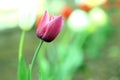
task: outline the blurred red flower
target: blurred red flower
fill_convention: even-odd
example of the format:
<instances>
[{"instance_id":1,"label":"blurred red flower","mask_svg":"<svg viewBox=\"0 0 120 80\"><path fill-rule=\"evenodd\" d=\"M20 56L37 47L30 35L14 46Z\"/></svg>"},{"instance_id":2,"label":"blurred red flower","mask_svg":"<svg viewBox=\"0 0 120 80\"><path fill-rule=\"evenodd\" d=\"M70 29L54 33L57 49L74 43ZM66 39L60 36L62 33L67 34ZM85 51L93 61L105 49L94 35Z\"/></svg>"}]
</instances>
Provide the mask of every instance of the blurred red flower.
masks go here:
<instances>
[{"instance_id":1,"label":"blurred red flower","mask_svg":"<svg viewBox=\"0 0 120 80\"><path fill-rule=\"evenodd\" d=\"M62 8L61 12L61 16L62 14L64 18L67 19L68 19L68 18L70 15L72 11L72 8L69 6L64 6L66 7Z\"/></svg>"}]
</instances>

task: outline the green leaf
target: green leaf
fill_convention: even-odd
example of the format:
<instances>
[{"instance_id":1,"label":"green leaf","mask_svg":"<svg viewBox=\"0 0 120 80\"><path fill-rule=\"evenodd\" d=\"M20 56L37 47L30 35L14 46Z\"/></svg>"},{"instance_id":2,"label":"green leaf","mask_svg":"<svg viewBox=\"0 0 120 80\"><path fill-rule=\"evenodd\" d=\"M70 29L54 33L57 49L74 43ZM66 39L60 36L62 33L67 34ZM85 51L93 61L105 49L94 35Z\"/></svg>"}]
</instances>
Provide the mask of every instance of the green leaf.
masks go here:
<instances>
[{"instance_id":1,"label":"green leaf","mask_svg":"<svg viewBox=\"0 0 120 80\"><path fill-rule=\"evenodd\" d=\"M84 56L82 50L75 46L69 46L68 51L66 54L67 54L66 59L61 63L60 68L58 72L59 72L57 76L58 76L56 80L65 80L70 79L76 70L83 64Z\"/></svg>"},{"instance_id":2,"label":"green leaf","mask_svg":"<svg viewBox=\"0 0 120 80\"><path fill-rule=\"evenodd\" d=\"M39 54L37 59L38 63L39 68L38 66L39 70L39 80L51 80L49 79L50 77L50 63L49 63L47 58L46 60L46 47L45 49L44 45L39 53Z\"/></svg>"},{"instance_id":3,"label":"green leaf","mask_svg":"<svg viewBox=\"0 0 120 80\"><path fill-rule=\"evenodd\" d=\"M32 79L31 76L32 78L31 73L32 75L31 70L31 65L29 65L27 76L27 80L32 80Z\"/></svg>"},{"instance_id":4,"label":"green leaf","mask_svg":"<svg viewBox=\"0 0 120 80\"><path fill-rule=\"evenodd\" d=\"M40 77L40 80L49 80L50 76L49 78L50 73L49 68L50 68L48 63L46 59L44 57L43 59L39 59L41 60L40 63L39 67L40 71L40 75L39 73Z\"/></svg>"},{"instance_id":5,"label":"green leaf","mask_svg":"<svg viewBox=\"0 0 120 80\"><path fill-rule=\"evenodd\" d=\"M22 57L19 62L18 67L18 80L27 80L26 77L26 65L24 60L23 57Z\"/></svg>"}]
</instances>

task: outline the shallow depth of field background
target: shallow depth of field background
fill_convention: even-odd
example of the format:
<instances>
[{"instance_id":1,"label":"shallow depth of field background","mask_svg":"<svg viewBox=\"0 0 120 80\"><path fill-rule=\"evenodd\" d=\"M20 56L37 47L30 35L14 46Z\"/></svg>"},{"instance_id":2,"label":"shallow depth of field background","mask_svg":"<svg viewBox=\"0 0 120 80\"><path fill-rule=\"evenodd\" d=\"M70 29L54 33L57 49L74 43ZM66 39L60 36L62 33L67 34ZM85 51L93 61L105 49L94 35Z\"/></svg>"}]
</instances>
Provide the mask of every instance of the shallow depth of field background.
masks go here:
<instances>
[{"instance_id":1,"label":"shallow depth of field background","mask_svg":"<svg viewBox=\"0 0 120 80\"><path fill-rule=\"evenodd\" d=\"M101 1L105 2L98 5L93 6L90 8L81 5L80 1L85 1L83 0L38 0L37 9L38 10L36 22L31 30L26 33L25 38L24 45L23 49L24 57L27 63L27 65L29 64L33 55L38 44L40 39L38 39L35 33L37 23L38 19L42 16L45 10L49 10L47 11L52 15L61 15L65 16L64 21L65 19L64 26L61 32L53 42L49 43L44 43L44 46L41 48L46 51L42 51L52 56L53 55L52 59L56 61L56 57L52 52L61 55L60 53L64 52L65 51L70 53L72 57L68 59L68 64L63 65L67 68L68 65L68 68L70 63L73 67L71 68L74 68L74 62L72 63L73 60L76 60L75 62L77 65L73 74L72 80L120 80L120 27L120 1L118 0L106 0L106 2L103 1L105 0L97 0L97 2ZM17 0L3 0L5 1L0 1L0 80L17 80L17 75L18 55L18 50L21 32L21 31L18 24L17 5ZM81 11L81 19L77 16L74 17L73 23L72 24L69 18L71 14L71 13L76 10ZM34 80L39 76L35 74L37 73L37 63L36 66L34 70ZM95 20L92 21L91 17L100 13L96 13L98 12L103 12L101 11L105 12L95 17ZM73 54L77 52L80 53L78 61L77 61L76 55ZM90 16L90 12L94 9L96 10L95 14L91 14L93 16ZM84 24L77 24L82 26L79 26L73 24L77 22L78 22L79 19L79 23L82 23ZM82 22L86 22L89 21L89 25L88 23L84 23ZM98 20L100 15L100 21L99 19L97 23L97 18ZM68 11L68 13L66 12L64 11ZM92 0L91 3L92 5ZM87 19L86 17L87 14ZM85 20L83 19L86 18Z\"/></svg>"}]
</instances>

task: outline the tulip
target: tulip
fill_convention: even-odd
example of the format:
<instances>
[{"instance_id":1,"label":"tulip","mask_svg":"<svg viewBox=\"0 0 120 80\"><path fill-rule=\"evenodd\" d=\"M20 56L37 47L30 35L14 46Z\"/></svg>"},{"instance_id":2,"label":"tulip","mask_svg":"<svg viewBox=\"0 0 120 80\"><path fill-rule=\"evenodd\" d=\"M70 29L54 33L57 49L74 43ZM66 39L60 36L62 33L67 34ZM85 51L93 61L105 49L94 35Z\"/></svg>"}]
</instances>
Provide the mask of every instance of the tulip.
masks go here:
<instances>
[{"instance_id":1,"label":"tulip","mask_svg":"<svg viewBox=\"0 0 120 80\"><path fill-rule=\"evenodd\" d=\"M90 11L91 7L89 5L85 4L81 4L80 3L79 8L87 12Z\"/></svg>"},{"instance_id":2,"label":"tulip","mask_svg":"<svg viewBox=\"0 0 120 80\"><path fill-rule=\"evenodd\" d=\"M44 41L49 42L53 41L60 32L63 26L63 21L64 23L63 18L62 16L49 16L48 12L46 10L44 14L44 15L41 20L41 21L38 26L36 32L37 36L43 40Z\"/></svg>"},{"instance_id":3,"label":"tulip","mask_svg":"<svg viewBox=\"0 0 120 80\"><path fill-rule=\"evenodd\" d=\"M69 6L64 6L66 7L62 8L61 13L65 19L69 19L68 18L72 12L72 8Z\"/></svg>"},{"instance_id":4,"label":"tulip","mask_svg":"<svg viewBox=\"0 0 120 80\"><path fill-rule=\"evenodd\" d=\"M19 5L18 8L18 16L19 26L22 30L26 31L30 31L28 30L32 29L33 26L36 20L37 10L36 8L37 2L36 0L21 0ZM22 5L22 6L21 7L21 5Z\"/></svg>"}]
</instances>

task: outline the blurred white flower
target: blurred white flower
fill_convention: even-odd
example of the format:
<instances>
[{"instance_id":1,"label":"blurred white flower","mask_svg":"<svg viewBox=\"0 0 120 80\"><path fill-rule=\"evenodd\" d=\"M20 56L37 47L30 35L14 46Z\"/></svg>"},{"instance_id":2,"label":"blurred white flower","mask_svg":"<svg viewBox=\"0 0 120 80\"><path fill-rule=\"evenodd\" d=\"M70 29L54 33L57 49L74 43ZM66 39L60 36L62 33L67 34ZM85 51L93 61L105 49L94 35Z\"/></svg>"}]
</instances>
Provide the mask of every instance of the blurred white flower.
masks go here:
<instances>
[{"instance_id":1,"label":"blurred white flower","mask_svg":"<svg viewBox=\"0 0 120 80\"><path fill-rule=\"evenodd\" d=\"M11 11L10 13L6 12L6 14L4 13L0 13L0 31L3 30L7 29L14 28L18 25L17 12L18 11Z\"/></svg>"},{"instance_id":2,"label":"blurred white flower","mask_svg":"<svg viewBox=\"0 0 120 80\"><path fill-rule=\"evenodd\" d=\"M0 32L1 30L10 29L16 27L18 24L17 9L17 1L19 0L2 0L4 1L0 1Z\"/></svg>"},{"instance_id":3,"label":"blurred white flower","mask_svg":"<svg viewBox=\"0 0 120 80\"><path fill-rule=\"evenodd\" d=\"M37 14L37 0L22 0L19 2L18 9L18 17L19 25L21 29L26 31L30 30L33 26L33 25L35 22Z\"/></svg>"},{"instance_id":4,"label":"blurred white flower","mask_svg":"<svg viewBox=\"0 0 120 80\"><path fill-rule=\"evenodd\" d=\"M92 23L97 26L105 26L103 25L107 24L108 20L108 17L104 10L102 8L96 7L97 8L93 8L89 13L89 16Z\"/></svg>"},{"instance_id":5,"label":"blurred white flower","mask_svg":"<svg viewBox=\"0 0 120 80\"><path fill-rule=\"evenodd\" d=\"M68 23L68 27L72 30L78 32L84 30L88 27L90 23L87 13L85 11L78 9L77 9L73 11L69 17L67 23Z\"/></svg>"}]
</instances>

